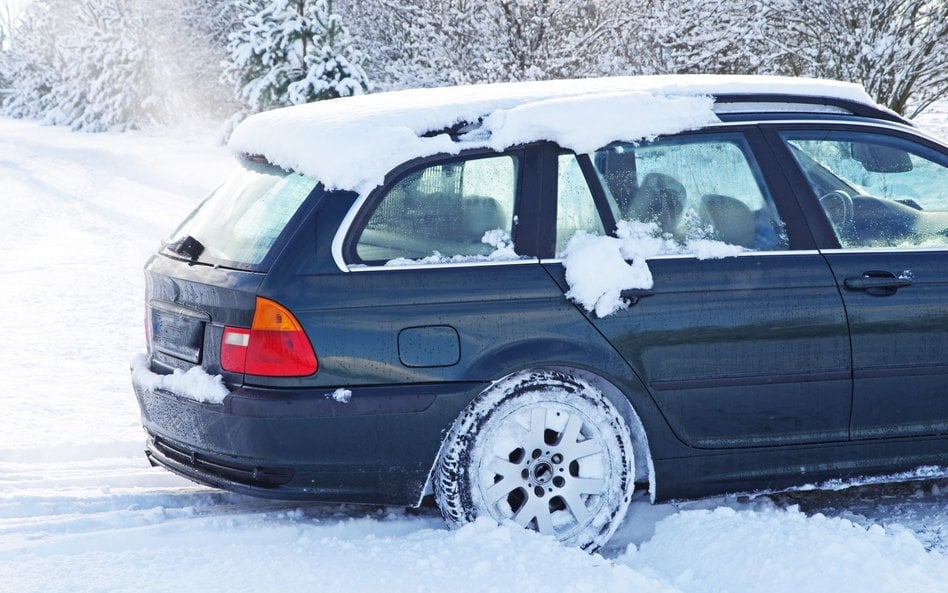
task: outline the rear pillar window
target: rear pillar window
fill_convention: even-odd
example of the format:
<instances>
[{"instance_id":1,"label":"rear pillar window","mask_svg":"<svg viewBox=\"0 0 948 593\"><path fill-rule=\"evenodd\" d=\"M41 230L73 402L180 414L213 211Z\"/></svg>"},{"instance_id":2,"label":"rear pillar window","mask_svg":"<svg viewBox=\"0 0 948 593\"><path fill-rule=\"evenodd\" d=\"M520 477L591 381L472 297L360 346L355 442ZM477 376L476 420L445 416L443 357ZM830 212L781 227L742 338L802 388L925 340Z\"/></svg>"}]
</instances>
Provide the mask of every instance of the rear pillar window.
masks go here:
<instances>
[{"instance_id":1,"label":"rear pillar window","mask_svg":"<svg viewBox=\"0 0 948 593\"><path fill-rule=\"evenodd\" d=\"M519 259L515 251L516 225L514 214L519 169L517 158L504 156L475 158L432 165L409 173L396 182L381 198L358 237L355 248L360 263L372 265L397 265L474 262Z\"/></svg>"}]
</instances>

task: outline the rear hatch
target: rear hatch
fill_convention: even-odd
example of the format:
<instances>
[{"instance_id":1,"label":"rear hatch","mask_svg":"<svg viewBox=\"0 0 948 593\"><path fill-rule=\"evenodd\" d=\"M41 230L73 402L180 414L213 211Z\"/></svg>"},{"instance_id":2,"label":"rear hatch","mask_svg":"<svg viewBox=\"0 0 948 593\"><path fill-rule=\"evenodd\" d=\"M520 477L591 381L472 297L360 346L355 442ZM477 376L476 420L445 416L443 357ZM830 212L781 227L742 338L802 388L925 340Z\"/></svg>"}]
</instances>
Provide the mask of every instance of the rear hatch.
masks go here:
<instances>
[{"instance_id":1,"label":"rear hatch","mask_svg":"<svg viewBox=\"0 0 948 593\"><path fill-rule=\"evenodd\" d=\"M298 174L287 172L259 160L247 159L218 186L162 245L146 266L146 326L150 369L160 375L201 366L211 375L221 374L228 384L242 383L243 374L225 371L221 365L221 342L225 327L249 328L253 322L258 289L273 261L290 238L305 210L304 204L316 186L316 181Z\"/></svg>"}]
</instances>

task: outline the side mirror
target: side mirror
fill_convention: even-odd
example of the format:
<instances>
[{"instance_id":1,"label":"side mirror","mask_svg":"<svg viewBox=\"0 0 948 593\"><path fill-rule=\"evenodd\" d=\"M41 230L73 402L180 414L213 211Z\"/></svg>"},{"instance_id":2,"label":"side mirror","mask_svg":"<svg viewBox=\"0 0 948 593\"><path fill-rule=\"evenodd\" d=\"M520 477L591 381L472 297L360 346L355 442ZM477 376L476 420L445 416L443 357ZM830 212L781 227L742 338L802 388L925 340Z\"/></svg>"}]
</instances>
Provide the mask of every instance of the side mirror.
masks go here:
<instances>
[{"instance_id":1,"label":"side mirror","mask_svg":"<svg viewBox=\"0 0 948 593\"><path fill-rule=\"evenodd\" d=\"M882 145L864 142L851 142L851 156L861 164L867 171L879 173L897 173L911 171L913 166L909 153L900 149Z\"/></svg>"}]
</instances>

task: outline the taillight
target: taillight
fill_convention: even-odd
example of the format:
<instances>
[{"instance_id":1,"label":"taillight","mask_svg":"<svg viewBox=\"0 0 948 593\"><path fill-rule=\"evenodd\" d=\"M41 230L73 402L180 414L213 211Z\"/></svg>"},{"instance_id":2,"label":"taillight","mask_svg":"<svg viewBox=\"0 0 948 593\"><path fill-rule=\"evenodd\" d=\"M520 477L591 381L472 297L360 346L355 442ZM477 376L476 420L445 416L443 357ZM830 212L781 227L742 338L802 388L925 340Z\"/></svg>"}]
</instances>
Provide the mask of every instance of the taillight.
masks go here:
<instances>
[{"instance_id":1,"label":"taillight","mask_svg":"<svg viewBox=\"0 0 948 593\"><path fill-rule=\"evenodd\" d=\"M296 318L285 308L277 303L257 296L255 312L251 328L224 327L221 345L221 365L224 370L255 375L288 377L312 375L318 368L317 358L309 340Z\"/></svg>"}]
</instances>

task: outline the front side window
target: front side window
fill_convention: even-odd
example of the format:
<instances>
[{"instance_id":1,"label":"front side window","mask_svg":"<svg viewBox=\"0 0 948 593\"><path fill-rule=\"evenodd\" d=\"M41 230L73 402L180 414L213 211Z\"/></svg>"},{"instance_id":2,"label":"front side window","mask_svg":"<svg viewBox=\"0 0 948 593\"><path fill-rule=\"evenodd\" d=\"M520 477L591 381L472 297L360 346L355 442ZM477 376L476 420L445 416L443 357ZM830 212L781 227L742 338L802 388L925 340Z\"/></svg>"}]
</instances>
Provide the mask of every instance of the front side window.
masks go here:
<instances>
[{"instance_id":1,"label":"front side window","mask_svg":"<svg viewBox=\"0 0 948 593\"><path fill-rule=\"evenodd\" d=\"M359 261L371 265L402 265L418 263L448 263L518 259L514 246L514 212L518 174L518 161L513 157L504 155L455 161L429 166L410 173L399 180L381 198L358 237L355 248Z\"/></svg>"},{"instance_id":2,"label":"front side window","mask_svg":"<svg viewBox=\"0 0 948 593\"><path fill-rule=\"evenodd\" d=\"M948 157L926 147L904 139L883 134L845 131L793 132L780 134L804 172L843 248L941 248L948 247Z\"/></svg>"},{"instance_id":3,"label":"front side window","mask_svg":"<svg viewBox=\"0 0 948 593\"><path fill-rule=\"evenodd\" d=\"M726 133L665 138L647 142L614 144L589 155L612 214L620 227L650 229L653 235L663 240L662 254L691 254L713 242L735 246L741 250L764 251L788 249L787 236L748 145L740 134ZM587 193L582 212L565 215L560 207L557 224L557 251L561 251L565 244L563 232L574 228L596 231L595 225L586 222L588 210L594 212L592 197ZM560 166L560 183L569 176L561 157ZM571 194L579 196L580 192L573 190Z\"/></svg>"}]
</instances>

